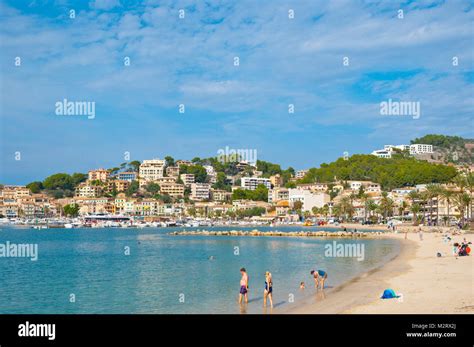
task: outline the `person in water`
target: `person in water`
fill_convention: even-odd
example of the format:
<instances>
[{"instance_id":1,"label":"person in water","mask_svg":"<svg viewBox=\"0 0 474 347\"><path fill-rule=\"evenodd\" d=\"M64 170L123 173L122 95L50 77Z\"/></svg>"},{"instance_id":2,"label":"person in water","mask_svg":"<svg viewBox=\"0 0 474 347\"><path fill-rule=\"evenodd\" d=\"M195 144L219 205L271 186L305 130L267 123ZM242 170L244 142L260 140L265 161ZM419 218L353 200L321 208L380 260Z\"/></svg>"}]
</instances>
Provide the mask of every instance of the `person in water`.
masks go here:
<instances>
[{"instance_id":1,"label":"person in water","mask_svg":"<svg viewBox=\"0 0 474 347\"><path fill-rule=\"evenodd\" d=\"M300 289L303 290L305 289L305 282L300 282Z\"/></svg>"},{"instance_id":2,"label":"person in water","mask_svg":"<svg viewBox=\"0 0 474 347\"><path fill-rule=\"evenodd\" d=\"M267 305L267 299L269 299L271 308L273 308L272 292L273 290L272 276L270 272L268 270L265 274L265 279L264 298L264 307L268 306Z\"/></svg>"},{"instance_id":3,"label":"person in water","mask_svg":"<svg viewBox=\"0 0 474 347\"><path fill-rule=\"evenodd\" d=\"M241 276L240 285L239 304L241 304L243 298L245 301L245 303L248 303L248 282L249 280L248 275L245 268L241 268L240 270Z\"/></svg>"},{"instance_id":4,"label":"person in water","mask_svg":"<svg viewBox=\"0 0 474 347\"><path fill-rule=\"evenodd\" d=\"M327 278L327 274L325 271L321 270L316 270L318 271L313 270L309 273L313 276L315 283L315 287L317 290L320 282L321 284L321 289L324 289L324 285L325 281Z\"/></svg>"}]
</instances>

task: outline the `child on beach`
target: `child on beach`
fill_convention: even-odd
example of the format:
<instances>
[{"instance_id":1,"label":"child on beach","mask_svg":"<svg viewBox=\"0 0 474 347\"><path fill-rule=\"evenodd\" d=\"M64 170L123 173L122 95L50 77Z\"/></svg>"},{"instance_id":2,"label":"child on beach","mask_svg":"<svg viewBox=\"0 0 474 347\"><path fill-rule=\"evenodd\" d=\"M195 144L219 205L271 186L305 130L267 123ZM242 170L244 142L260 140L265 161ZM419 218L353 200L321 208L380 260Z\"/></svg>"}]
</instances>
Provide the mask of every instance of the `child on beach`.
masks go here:
<instances>
[{"instance_id":1,"label":"child on beach","mask_svg":"<svg viewBox=\"0 0 474 347\"><path fill-rule=\"evenodd\" d=\"M300 282L300 290L304 290L305 288L305 282Z\"/></svg>"},{"instance_id":2,"label":"child on beach","mask_svg":"<svg viewBox=\"0 0 474 347\"><path fill-rule=\"evenodd\" d=\"M245 268L241 268L240 271L242 278L241 276L240 284L239 303L240 305L242 302L243 297L245 299L245 303L248 303L248 282L249 280L248 275Z\"/></svg>"},{"instance_id":3,"label":"child on beach","mask_svg":"<svg viewBox=\"0 0 474 347\"><path fill-rule=\"evenodd\" d=\"M268 271L266 271L265 276L265 280L264 299L264 307L268 306L267 305L267 298L269 299L271 308L273 308L273 304L272 295L273 287L272 276L270 272Z\"/></svg>"},{"instance_id":4,"label":"child on beach","mask_svg":"<svg viewBox=\"0 0 474 347\"><path fill-rule=\"evenodd\" d=\"M325 281L327 278L327 274L325 271L321 270L316 270L318 271L313 270L309 273L313 276L315 283L315 288L318 289L319 282L321 282L321 289L324 289L324 285Z\"/></svg>"}]
</instances>

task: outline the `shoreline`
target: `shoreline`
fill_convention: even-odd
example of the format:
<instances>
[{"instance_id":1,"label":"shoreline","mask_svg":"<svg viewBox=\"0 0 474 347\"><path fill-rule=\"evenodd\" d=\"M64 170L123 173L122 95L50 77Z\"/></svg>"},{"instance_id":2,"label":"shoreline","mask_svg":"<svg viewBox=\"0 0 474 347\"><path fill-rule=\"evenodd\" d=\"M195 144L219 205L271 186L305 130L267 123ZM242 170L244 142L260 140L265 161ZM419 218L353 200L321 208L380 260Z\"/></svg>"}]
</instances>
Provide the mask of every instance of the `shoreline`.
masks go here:
<instances>
[{"instance_id":1,"label":"shoreline","mask_svg":"<svg viewBox=\"0 0 474 347\"><path fill-rule=\"evenodd\" d=\"M382 236L399 240L400 248L399 253L386 262L334 288L322 291L316 291L312 286L304 290L312 290L311 298L306 299L292 307L275 313L280 314L429 314L437 313L452 314L474 313L473 256L455 258L451 253L452 243L462 241L463 235L453 237L451 243L444 243L441 234L433 232L423 234L423 241L419 241L418 235L409 234L407 241L404 233L388 233ZM403 298L385 300L379 299L384 290L389 288L393 289L398 294ZM435 256L438 251L444 255L439 258ZM472 234L467 234L467 239L472 241Z\"/></svg>"}]
</instances>

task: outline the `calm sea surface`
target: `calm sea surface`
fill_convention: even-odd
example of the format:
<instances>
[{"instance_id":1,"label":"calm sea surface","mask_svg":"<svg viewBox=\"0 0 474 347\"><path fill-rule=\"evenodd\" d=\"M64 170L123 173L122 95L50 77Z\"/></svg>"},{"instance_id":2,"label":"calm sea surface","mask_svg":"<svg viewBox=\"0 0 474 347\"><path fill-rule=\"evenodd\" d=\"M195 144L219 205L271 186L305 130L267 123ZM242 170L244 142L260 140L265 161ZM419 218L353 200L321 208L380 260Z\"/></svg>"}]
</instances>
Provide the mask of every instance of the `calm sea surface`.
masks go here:
<instances>
[{"instance_id":1,"label":"calm sea surface","mask_svg":"<svg viewBox=\"0 0 474 347\"><path fill-rule=\"evenodd\" d=\"M313 282L309 273L311 269L322 269L328 272L327 284L329 289L377 266L395 255L399 247L395 240L376 239L352 240L282 237L172 236L167 233L184 228L158 228L51 229L39 230L1 226L0 242L38 244L38 261L32 261L28 258L0 258L0 313L241 313L262 313L264 280L265 270L272 271L274 286L274 302L277 309L286 310L314 293ZM361 262L354 258L329 258L324 255L324 246L334 240L338 242L363 243L365 247L365 259ZM241 267L246 267L250 277L250 304L242 310L237 303ZM273 228L258 227L261 231L274 230L284 231L325 230L322 228L284 227ZM251 230L256 228L221 227L209 228L205 230ZM308 286L305 291L298 290L301 280ZM75 295L75 302L70 302L71 294ZM200 228L185 228L191 230Z\"/></svg>"}]
</instances>

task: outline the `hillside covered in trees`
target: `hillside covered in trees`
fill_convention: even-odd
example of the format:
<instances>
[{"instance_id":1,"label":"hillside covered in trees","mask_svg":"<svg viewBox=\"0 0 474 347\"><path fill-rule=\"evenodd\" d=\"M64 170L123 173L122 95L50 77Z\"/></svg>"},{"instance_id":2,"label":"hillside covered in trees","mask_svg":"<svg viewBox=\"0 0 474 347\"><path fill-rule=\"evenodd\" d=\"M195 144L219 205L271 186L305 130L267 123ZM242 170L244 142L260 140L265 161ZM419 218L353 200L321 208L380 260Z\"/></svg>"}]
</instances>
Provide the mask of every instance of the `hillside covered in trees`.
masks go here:
<instances>
[{"instance_id":1,"label":"hillside covered in trees","mask_svg":"<svg viewBox=\"0 0 474 347\"><path fill-rule=\"evenodd\" d=\"M474 162L474 139L467 139L457 136L449 136L433 134L429 134L422 137L413 139L410 144L420 143L433 145L434 152L440 155L445 163L465 164L472 165Z\"/></svg>"},{"instance_id":2,"label":"hillside covered in trees","mask_svg":"<svg viewBox=\"0 0 474 347\"><path fill-rule=\"evenodd\" d=\"M456 175L457 171L454 167L443 165L432 164L427 162L405 157L394 155L391 159L381 158L371 155L354 155L346 160L341 158L336 161L329 164L322 163L320 168L312 168L304 178L300 180L301 183L324 182L331 182L337 180L369 180L380 184L384 190L388 190L399 187L412 186L417 184L436 183L444 183L453 179Z\"/></svg>"}]
</instances>

